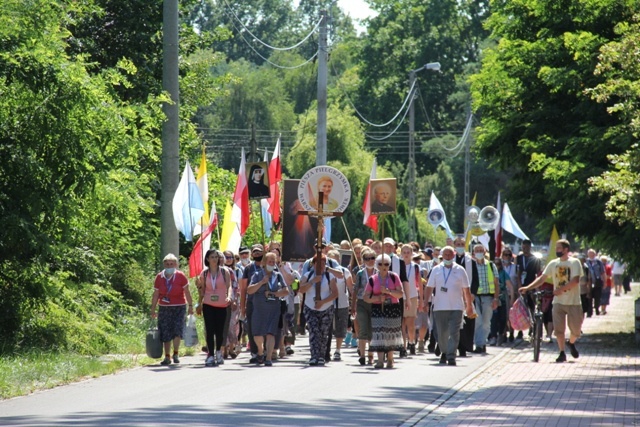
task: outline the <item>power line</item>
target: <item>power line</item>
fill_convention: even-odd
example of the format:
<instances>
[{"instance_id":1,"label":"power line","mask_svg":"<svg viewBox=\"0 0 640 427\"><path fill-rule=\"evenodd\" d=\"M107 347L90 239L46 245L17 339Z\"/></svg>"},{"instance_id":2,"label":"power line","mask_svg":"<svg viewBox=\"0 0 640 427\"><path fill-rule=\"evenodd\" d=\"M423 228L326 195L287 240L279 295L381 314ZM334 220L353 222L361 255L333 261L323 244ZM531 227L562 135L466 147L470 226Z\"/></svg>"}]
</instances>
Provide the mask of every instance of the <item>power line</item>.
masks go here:
<instances>
[{"instance_id":1,"label":"power line","mask_svg":"<svg viewBox=\"0 0 640 427\"><path fill-rule=\"evenodd\" d=\"M251 32L243 23L237 15L233 10L226 0L223 2L226 4L227 8L232 14L240 25L253 37L255 41L257 41L264 46L270 49L278 51L286 51L294 49L298 47L308 40L316 31L319 27L323 19L318 20L314 27L301 41L294 45L289 47L281 48L275 47L270 45L263 41ZM237 27L233 26L237 29Z\"/></svg>"}]
</instances>

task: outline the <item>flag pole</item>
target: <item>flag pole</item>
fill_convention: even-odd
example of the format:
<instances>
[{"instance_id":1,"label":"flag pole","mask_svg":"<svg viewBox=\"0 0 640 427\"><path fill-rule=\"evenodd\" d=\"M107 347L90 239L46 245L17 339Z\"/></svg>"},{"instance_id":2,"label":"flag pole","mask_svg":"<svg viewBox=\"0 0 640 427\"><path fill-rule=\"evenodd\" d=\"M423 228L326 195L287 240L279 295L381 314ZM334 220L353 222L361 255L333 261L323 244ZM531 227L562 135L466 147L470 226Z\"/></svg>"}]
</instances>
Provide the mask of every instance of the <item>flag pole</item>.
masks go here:
<instances>
[{"instance_id":1,"label":"flag pole","mask_svg":"<svg viewBox=\"0 0 640 427\"><path fill-rule=\"evenodd\" d=\"M259 206L260 216L261 232L262 236L262 240L265 252L266 254L266 241L264 227L264 222L262 210L261 202L262 201L258 200Z\"/></svg>"},{"instance_id":2,"label":"flag pole","mask_svg":"<svg viewBox=\"0 0 640 427\"><path fill-rule=\"evenodd\" d=\"M385 216L384 214L379 216L381 219L381 237L380 239L381 241L384 240L384 224Z\"/></svg>"}]
</instances>

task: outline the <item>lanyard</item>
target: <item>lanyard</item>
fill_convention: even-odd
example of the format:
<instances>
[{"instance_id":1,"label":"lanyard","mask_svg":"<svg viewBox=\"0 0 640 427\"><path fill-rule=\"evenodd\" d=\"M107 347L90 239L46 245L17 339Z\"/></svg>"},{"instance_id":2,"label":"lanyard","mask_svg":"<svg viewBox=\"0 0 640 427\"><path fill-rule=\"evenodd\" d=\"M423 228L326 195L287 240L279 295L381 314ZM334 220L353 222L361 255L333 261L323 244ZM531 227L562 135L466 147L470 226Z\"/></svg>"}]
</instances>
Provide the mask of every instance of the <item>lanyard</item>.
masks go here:
<instances>
[{"instance_id":1,"label":"lanyard","mask_svg":"<svg viewBox=\"0 0 640 427\"><path fill-rule=\"evenodd\" d=\"M443 267L443 271L444 285L446 288L447 283L453 269L451 266L451 268ZM448 270L448 274L445 274L445 271Z\"/></svg>"},{"instance_id":2,"label":"lanyard","mask_svg":"<svg viewBox=\"0 0 640 427\"><path fill-rule=\"evenodd\" d=\"M220 270L219 266L217 270L215 276L209 275L211 279L212 282L211 287L212 285L212 290L215 292L217 285L216 286L217 278L218 274Z\"/></svg>"},{"instance_id":3,"label":"lanyard","mask_svg":"<svg viewBox=\"0 0 640 427\"><path fill-rule=\"evenodd\" d=\"M170 277L172 278L167 278L163 273L163 276L165 280L165 284L167 291L167 295L170 294L171 291L173 286L173 280L175 277L175 273Z\"/></svg>"},{"instance_id":4,"label":"lanyard","mask_svg":"<svg viewBox=\"0 0 640 427\"><path fill-rule=\"evenodd\" d=\"M276 276L276 275L272 273L271 276L271 278L268 277L268 285L269 291L274 292L278 290L272 285L275 283L277 283Z\"/></svg>"}]
</instances>

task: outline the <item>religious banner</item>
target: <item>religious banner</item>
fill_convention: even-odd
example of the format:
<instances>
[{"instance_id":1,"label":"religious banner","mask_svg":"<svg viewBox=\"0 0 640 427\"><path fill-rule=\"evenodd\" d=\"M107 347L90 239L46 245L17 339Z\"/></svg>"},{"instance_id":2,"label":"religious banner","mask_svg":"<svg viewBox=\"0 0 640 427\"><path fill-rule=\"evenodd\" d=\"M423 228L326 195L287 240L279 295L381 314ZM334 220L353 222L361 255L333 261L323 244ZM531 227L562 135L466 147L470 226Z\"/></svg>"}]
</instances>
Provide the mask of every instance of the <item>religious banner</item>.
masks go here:
<instances>
[{"instance_id":1,"label":"religious banner","mask_svg":"<svg viewBox=\"0 0 640 427\"><path fill-rule=\"evenodd\" d=\"M248 195L250 200L255 200L269 198L270 196L269 177L268 172L268 163L264 162L246 163L246 173L248 185Z\"/></svg>"},{"instance_id":2,"label":"religious banner","mask_svg":"<svg viewBox=\"0 0 640 427\"><path fill-rule=\"evenodd\" d=\"M303 209L302 205L298 199L298 185L300 180L289 179L284 181L283 202L282 251L282 260L294 262L297 261L305 261L310 258L315 254L314 243L316 236L317 218L302 215L298 215L298 211Z\"/></svg>"},{"instance_id":3,"label":"religious banner","mask_svg":"<svg viewBox=\"0 0 640 427\"><path fill-rule=\"evenodd\" d=\"M318 210L318 194L323 193L322 211L326 213L340 212L344 212L349 203L351 195L350 185L346 177L338 170L332 167L326 166L318 166L307 171L299 182L298 191L298 197L305 211L314 211Z\"/></svg>"},{"instance_id":4,"label":"religious banner","mask_svg":"<svg viewBox=\"0 0 640 427\"><path fill-rule=\"evenodd\" d=\"M388 179L376 179L370 181L370 192L369 199L371 203L370 210L371 215L384 215L396 213L396 200L397 184L395 178L390 178Z\"/></svg>"}]
</instances>

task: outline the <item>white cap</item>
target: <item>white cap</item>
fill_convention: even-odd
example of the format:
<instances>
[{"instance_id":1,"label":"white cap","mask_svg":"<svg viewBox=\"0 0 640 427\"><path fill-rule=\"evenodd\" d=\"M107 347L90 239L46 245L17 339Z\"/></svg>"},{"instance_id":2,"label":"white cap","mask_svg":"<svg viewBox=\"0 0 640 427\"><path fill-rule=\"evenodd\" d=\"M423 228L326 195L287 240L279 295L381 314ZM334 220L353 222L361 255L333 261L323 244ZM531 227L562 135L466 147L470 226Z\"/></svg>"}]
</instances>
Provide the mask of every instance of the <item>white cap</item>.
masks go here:
<instances>
[{"instance_id":1,"label":"white cap","mask_svg":"<svg viewBox=\"0 0 640 427\"><path fill-rule=\"evenodd\" d=\"M394 245L397 243L392 239L393 238L387 237L385 239L384 237L383 244L387 244L388 243Z\"/></svg>"}]
</instances>

